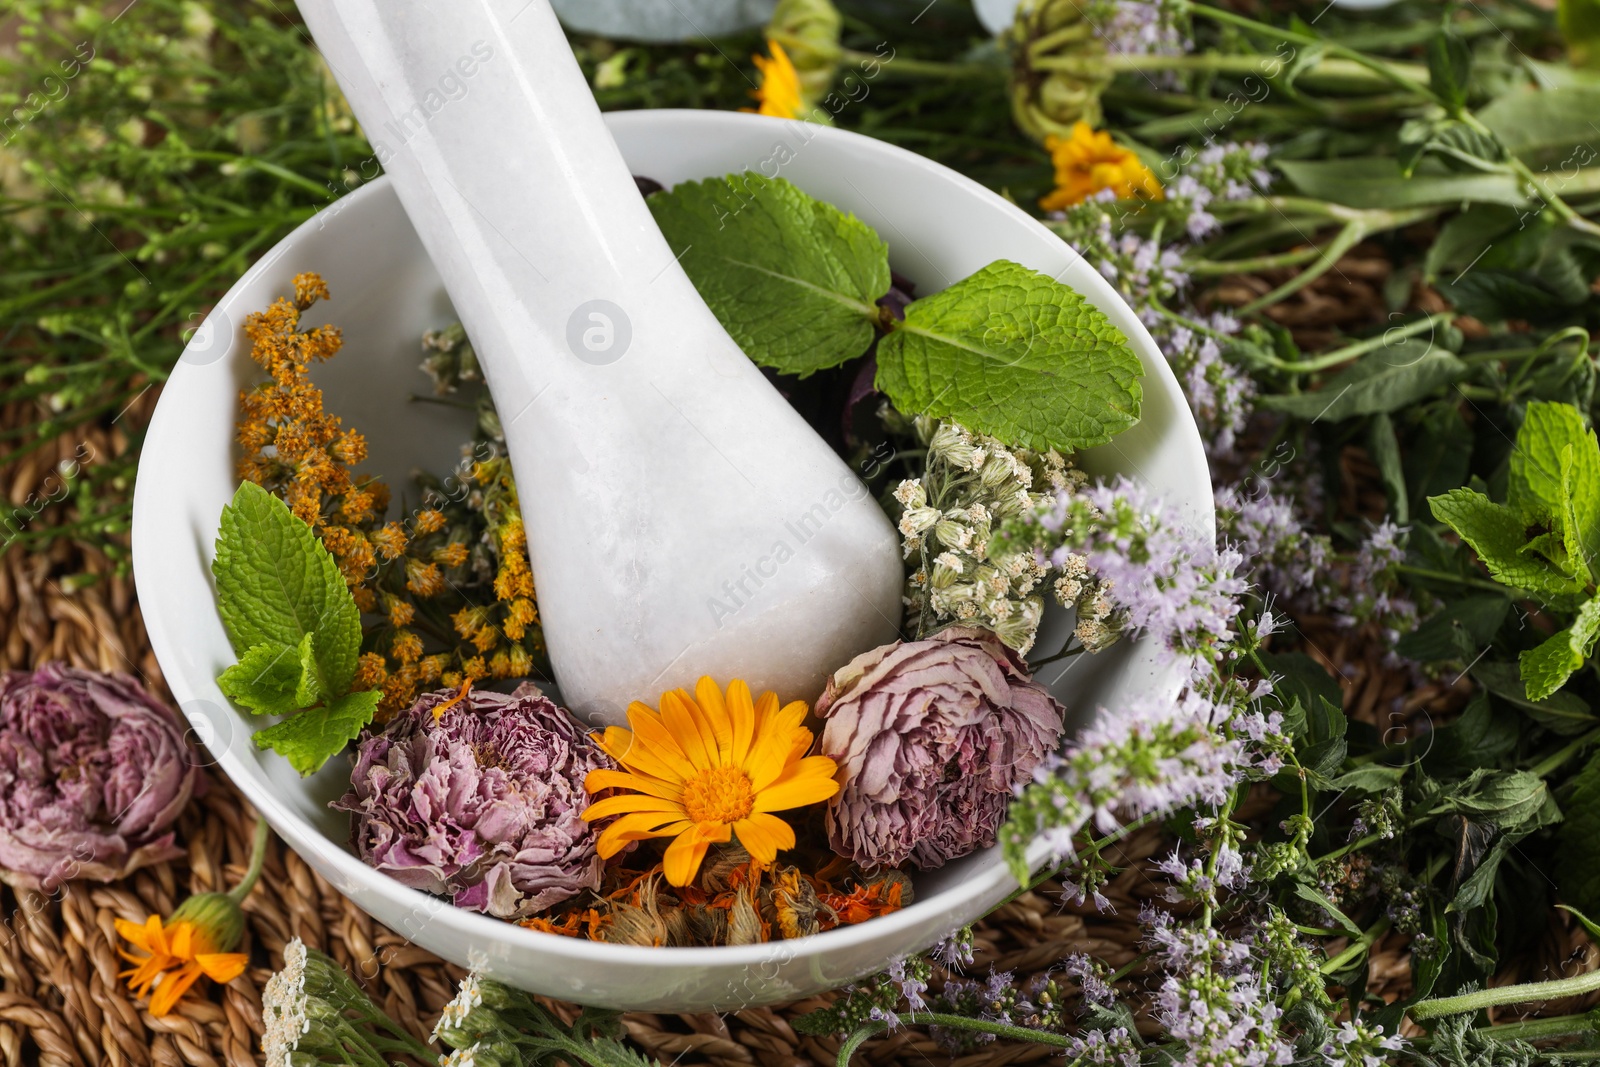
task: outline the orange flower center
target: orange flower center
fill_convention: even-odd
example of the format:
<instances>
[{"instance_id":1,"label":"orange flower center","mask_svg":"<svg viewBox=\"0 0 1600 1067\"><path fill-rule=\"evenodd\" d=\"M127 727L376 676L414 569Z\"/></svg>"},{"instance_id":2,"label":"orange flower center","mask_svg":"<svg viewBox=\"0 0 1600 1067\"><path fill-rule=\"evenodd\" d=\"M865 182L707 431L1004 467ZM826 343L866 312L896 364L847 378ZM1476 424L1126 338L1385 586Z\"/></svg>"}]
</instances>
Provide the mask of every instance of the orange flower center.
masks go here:
<instances>
[{"instance_id":1,"label":"orange flower center","mask_svg":"<svg viewBox=\"0 0 1600 1067\"><path fill-rule=\"evenodd\" d=\"M752 781L744 771L736 767L715 767L703 771L684 785L681 804L689 818L695 822L732 823L749 816L753 807Z\"/></svg>"}]
</instances>

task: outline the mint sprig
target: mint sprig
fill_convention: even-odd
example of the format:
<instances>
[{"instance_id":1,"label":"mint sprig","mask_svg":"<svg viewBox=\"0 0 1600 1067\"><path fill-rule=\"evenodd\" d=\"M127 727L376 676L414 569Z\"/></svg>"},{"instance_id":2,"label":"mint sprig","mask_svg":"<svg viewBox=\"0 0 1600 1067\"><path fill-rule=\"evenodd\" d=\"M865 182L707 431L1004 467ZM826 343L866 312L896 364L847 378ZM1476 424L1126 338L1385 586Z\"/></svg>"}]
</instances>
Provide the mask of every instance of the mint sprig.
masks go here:
<instances>
[{"instance_id":1,"label":"mint sprig","mask_svg":"<svg viewBox=\"0 0 1600 1067\"><path fill-rule=\"evenodd\" d=\"M1016 446L1069 451L1101 444L1138 421L1143 367L1124 336L1101 311L1070 287L1015 263L999 260L941 292L909 304L903 322L896 322L875 304L891 288L887 245L866 224L790 184L749 173L677 185L648 199L655 217L694 283L723 326L757 365L803 377L862 356L880 332L876 384L902 412L947 418Z\"/></svg>"},{"instance_id":2,"label":"mint sprig","mask_svg":"<svg viewBox=\"0 0 1600 1067\"><path fill-rule=\"evenodd\" d=\"M1016 263L1001 260L938 293L908 305L905 321L878 345L877 385L901 411L950 418L971 429L1029 449L1069 451L1101 444L1139 421L1142 366L1123 335L1102 312L1071 288Z\"/></svg>"},{"instance_id":3,"label":"mint sprig","mask_svg":"<svg viewBox=\"0 0 1600 1067\"><path fill-rule=\"evenodd\" d=\"M1529 404L1510 459L1507 504L1496 504L1479 492L1462 487L1428 500L1434 515L1472 547L1495 580L1538 597L1553 609L1575 612L1572 623L1533 648L1521 652L1519 664L1528 699L1539 701L1553 694L1588 660L1600 638L1600 597L1595 586L1600 577L1600 442L1571 405L1535 401Z\"/></svg>"},{"instance_id":4,"label":"mint sprig","mask_svg":"<svg viewBox=\"0 0 1600 1067\"><path fill-rule=\"evenodd\" d=\"M748 172L719 179L682 183L647 200L658 223L696 287L728 333L754 361L782 372L804 377L861 355L872 342L879 311L875 303L891 286L887 246L868 225L828 204L810 197L789 182Z\"/></svg>"},{"instance_id":5,"label":"mint sprig","mask_svg":"<svg viewBox=\"0 0 1600 1067\"><path fill-rule=\"evenodd\" d=\"M332 557L308 524L296 517L283 502L254 483L245 482L223 511L212 569L217 588L219 610L239 661L222 672L217 681L225 694L252 714L291 716L254 734L256 746L280 752L302 776L314 773L370 721L379 696L377 691L350 693L361 640L360 613Z\"/></svg>"}]
</instances>

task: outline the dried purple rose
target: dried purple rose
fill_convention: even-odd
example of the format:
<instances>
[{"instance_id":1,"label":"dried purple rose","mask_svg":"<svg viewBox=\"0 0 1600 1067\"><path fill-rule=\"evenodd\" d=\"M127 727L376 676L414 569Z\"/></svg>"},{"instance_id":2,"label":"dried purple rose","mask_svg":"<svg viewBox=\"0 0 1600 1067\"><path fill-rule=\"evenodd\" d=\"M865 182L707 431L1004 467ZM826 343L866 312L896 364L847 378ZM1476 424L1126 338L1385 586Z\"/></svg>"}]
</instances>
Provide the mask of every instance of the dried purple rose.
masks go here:
<instances>
[{"instance_id":1,"label":"dried purple rose","mask_svg":"<svg viewBox=\"0 0 1600 1067\"><path fill-rule=\"evenodd\" d=\"M51 662L35 670L0 673L0 879L16 887L51 891L73 877L113 881L139 868L185 855L169 828L191 798L204 790L204 780L173 711L152 698L130 675L100 673Z\"/></svg>"},{"instance_id":2,"label":"dried purple rose","mask_svg":"<svg viewBox=\"0 0 1600 1067\"><path fill-rule=\"evenodd\" d=\"M595 851L595 833L580 817L588 801L582 783L590 769L614 766L568 714L530 684L524 684L511 694L474 691L436 717L434 709L452 698L450 690L427 694L376 732L365 733L357 749L350 791L332 807L352 813L352 836L358 855L371 866L416 889L449 896L456 906L510 920L528 917L587 888L598 887L603 864Z\"/></svg>"},{"instance_id":3,"label":"dried purple rose","mask_svg":"<svg viewBox=\"0 0 1600 1067\"><path fill-rule=\"evenodd\" d=\"M831 677L815 711L826 719L821 751L838 762L842 790L829 804L827 819L830 843L839 854L866 867L896 866L908 860L926 870L992 844L1011 797L1061 738L1064 710L1043 687L1031 681L1023 660L988 630L951 626L922 641L887 645L859 656Z\"/></svg>"}]
</instances>

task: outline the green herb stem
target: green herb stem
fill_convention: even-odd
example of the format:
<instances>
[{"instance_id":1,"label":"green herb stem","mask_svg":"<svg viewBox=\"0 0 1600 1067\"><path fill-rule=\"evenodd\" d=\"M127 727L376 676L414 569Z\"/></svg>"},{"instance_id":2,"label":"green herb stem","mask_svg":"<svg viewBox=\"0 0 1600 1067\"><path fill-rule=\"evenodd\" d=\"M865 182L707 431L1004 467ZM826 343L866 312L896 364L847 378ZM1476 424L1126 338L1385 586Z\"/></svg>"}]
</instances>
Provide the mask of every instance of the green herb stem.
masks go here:
<instances>
[{"instance_id":1,"label":"green herb stem","mask_svg":"<svg viewBox=\"0 0 1600 1067\"><path fill-rule=\"evenodd\" d=\"M1498 1025L1477 1028L1476 1033L1482 1036L1501 1041L1535 1041L1586 1034L1600 1030L1600 1020L1592 1012L1583 1014L1546 1018L1530 1019Z\"/></svg>"},{"instance_id":2,"label":"green herb stem","mask_svg":"<svg viewBox=\"0 0 1600 1067\"><path fill-rule=\"evenodd\" d=\"M1400 64L1373 57L1349 47L1314 35L1274 26L1209 5L1189 2L1180 5L1191 14L1302 47L1320 48L1329 56L1340 57L1365 68L1405 91L1413 93L1426 100L1438 102L1435 94L1421 81L1428 76L1426 70L1413 64Z\"/></svg>"},{"instance_id":3,"label":"green herb stem","mask_svg":"<svg viewBox=\"0 0 1600 1067\"><path fill-rule=\"evenodd\" d=\"M1335 974L1367 952L1373 944L1389 930L1392 925L1392 920L1386 916L1380 919L1342 952L1322 965L1321 972L1326 975Z\"/></svg>"},{"instance_id":4,"label":"green herb stem","mask_svg":"<svg viewBox=\"0 0 1600 1067\"><path fill-rule=\"evenodd\" d=\"M873 53L842 48L840 58L843 63L856 65L875 64L879 67L878 75L893 74L951 79L966 79L989 78L1004 80L1006 68L995 63L979 62L948 62L903 58L897 55L889 58Z\"/></svg>"},{"instance_id":5,"label":"green herb stem","mask_svg":"<svg viewBox=\"0 0 1600 1067\"><path fill-rule=\"evenodd\" d=\"M243 901L251 891L262 873L270 834L270 828L265 819L258 815L254 832L250 862L244 877L227 895L237 903Z\"/></svg>"},{"instance_id":6,"label":"green herb stem","mask_svg":"<svg viewBox=\"0 0 1600 1067\"><path fill-rule=\"evenodd\" d=\"M899 1023L906 1025L935 1025L1061 1048L1069 1048L1072 1042L1071 1037L1022 1027L943 1013L918 1012L899 1014ZM891 1025L888 1021L875 1021L865 1024L850 1035L841 1047L836 1060L837 1067L848 1067L855 1053L865 1042L889 1029Z\"/></svg>"},{"instance_id":7,"label":"green herb stem","mask_svg":"<svg viewBox=\"0 0 1600 1067\"><path fill-rule=\"evenodd\" d=\"M1454 996L1425 1000L1411 1006L1407 1011L1414 1020L1421 1021L1513 1004L1560 999L1583 995L1600 990L1600 970L1570 978L1505 986Z\"/></svg>"},{"instance_id":8,"label":"green herb stem","mask_svg":"<svg viewBox=\"0 0 1600 1067\"><path fill-rule=\"evenodd\" d=\"M1529 772L1542 778L1548 777L1575 755L1600 740L1600 728L1596 728L1575 739L1529 769Z\"/></svg>"}]
</instances>

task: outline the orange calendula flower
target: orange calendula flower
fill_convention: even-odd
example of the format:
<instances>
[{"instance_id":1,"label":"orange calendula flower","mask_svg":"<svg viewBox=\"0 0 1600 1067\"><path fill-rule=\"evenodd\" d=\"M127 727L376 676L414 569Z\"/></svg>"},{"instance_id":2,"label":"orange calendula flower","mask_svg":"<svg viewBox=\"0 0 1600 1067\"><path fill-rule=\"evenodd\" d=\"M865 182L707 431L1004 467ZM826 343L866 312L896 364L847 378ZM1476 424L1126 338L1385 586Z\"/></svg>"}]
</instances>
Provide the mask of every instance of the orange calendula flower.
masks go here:
<instances>
[{"instance_id":1,"label":"orange calendula flower","mask_svg":"<svg viewBox=\"0 0 1600 1067\"><path fill-rule=\"evenodd\" d=\"M1076 122L1070 138L1046 137L1045 148L1050 152L1055 170L1056 188L1038 202L1047 211L1061 210L1076 204L1105 189L1112 189L1120 199L1140 197L1156 200L1163 199L1163 192L1154 174L1143 164L1135 153L1116 144L1106 131L1095 131L1086 122Z\"/></svg>"},{"instance_id":2,"label":"orange calendula flower","mask_svg":"<svg viewBox=\"0 0 1600 1067\"><path fill-rule=\"evenodd\" d=\"M137 966L122 973L136 997L145 997L155 987L148 1006L151 1014L159 1018L168 1013L187 990L202 976L225 985L242 974L249 961L245 953L218 952L205 930L192 922L180 920L164 924L159 916L151 915L143 926L121 919L115 921L118 934L144 954L120 950L122 957Z\"/></svg>"},{"instance_id":3,"label":"orange calendula flower","mask_svg":"<svg viewBox=\"0 0 1600 1067\"><path fill-rule=\"evenodd\" d=\"M136 952L119 946L118 953L135 966L121 973L136 997L149 996L149 1011L155 1017L164 1017L202 976L225 985L241 975L249 963L248 954L235 952L243 936L244 920L241 904L259 878L264 864L269 832L266 822L257 820L249 866L239 884L228 893L208 892L189 896L165 922L159 915L150 915L142 925L119 918L115 920L116 931Z\"/></svg>"},{"instance_id":4,"label":"orange calendula flower","mask_svg":"<svg viewBox=\"0 0 1600 1067\"><path fill-rule=\"evenodd\" d=\"M593 802L582 814L586 822L616 816L596 840L599 856L609 859L631 841L673 836L664 856L664 875L671 885L691 884L711 843L728 843L735 834L750 856L761 864L773 864L778 851L796 844L793 828L773 813L818 803L837 793L835 761L825 756L807 756L814 735L802 725L809 708L798 700L780 707L776 694L767 691L754 701L747 683L736 679L729 684L726 697L711 677L701 677L692 696L681 688L661 695L659 712L636 700L626 711L631 730L613 726L592 737L626 770L599 769L589 772L584 785L591 794L612 788L625 792Z\"/></svg>"},{"instance_id":5,"label":"orange calendula flower","mask_svg":"<svg viewBox=\"0 0 1600 1067\"><path fill-rule=\"evenodd\" d=\"M749 94L758 101L758 107L753 109L757 114L789 119L798 118L803 108L799 75L792 61L781 44L769 38L767 42L770 56L753 55L752 59L761 75L761 85Z\"/></svg>"}]
</instances>

